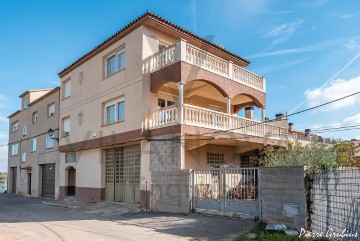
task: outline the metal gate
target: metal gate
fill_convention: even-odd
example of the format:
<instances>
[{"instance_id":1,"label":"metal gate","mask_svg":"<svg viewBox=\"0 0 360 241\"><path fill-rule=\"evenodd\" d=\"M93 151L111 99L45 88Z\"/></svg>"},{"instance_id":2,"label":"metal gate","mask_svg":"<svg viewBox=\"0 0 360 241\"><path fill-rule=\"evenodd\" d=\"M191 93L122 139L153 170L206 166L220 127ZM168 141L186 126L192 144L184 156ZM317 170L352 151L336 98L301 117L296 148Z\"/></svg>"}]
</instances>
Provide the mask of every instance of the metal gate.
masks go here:
<instances>
[{"instance_id":1,"label":"metal gate","mask_svg":"<svg viewBox=\"0 0 360 241\"><path fill-rule=\"evenodd\" d=\"M140 203L140 172L141 154L141 150L140 145L131 145L133 146L128 146L110 149L106 150L106 171L105 198L106 200L130 203Z\"/></svg>"},{"instance_id":2,"label":"metal gate","mask_svg":"<svg viewBox=\"0 0 360 241\"><path fill-rule=\"evenodd\" d=\"M223 213L234 213L254 216L256 218L260 218L261 208L260 187L260 170L257 168L210 168L206 169L193 169L190 174L191 175L192 207L193 211L209 210L216 211Z\"/></svg>"}]
</instances>

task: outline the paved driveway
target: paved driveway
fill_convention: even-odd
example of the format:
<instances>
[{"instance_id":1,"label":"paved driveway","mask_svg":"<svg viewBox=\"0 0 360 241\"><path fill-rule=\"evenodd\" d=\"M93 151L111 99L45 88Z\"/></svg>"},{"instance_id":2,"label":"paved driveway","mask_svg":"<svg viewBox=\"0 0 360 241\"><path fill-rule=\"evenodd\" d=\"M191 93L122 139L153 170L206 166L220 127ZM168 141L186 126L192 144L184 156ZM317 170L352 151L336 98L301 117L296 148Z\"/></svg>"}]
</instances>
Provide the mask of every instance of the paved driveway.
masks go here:
<instances>
[{"instance_id":1,"label":"paved driveway","mask_svg":"<svg viewBox=\"0 0 360 241\"><path fill-rule=\"evenodd\" d=\"M91 211L85 208L67 208L51 206L42 203L43 199L27 198L22 198L15 195L7 194L0 194L0 241L17 240L55 240L87 240L85 241L121 240L230 240L238 234L254 226L253 222L206 216L195 214L187 215L163 213L154 213L132 212L110 215L105 215L93 210Z\"/></svg>"}]
</instances>

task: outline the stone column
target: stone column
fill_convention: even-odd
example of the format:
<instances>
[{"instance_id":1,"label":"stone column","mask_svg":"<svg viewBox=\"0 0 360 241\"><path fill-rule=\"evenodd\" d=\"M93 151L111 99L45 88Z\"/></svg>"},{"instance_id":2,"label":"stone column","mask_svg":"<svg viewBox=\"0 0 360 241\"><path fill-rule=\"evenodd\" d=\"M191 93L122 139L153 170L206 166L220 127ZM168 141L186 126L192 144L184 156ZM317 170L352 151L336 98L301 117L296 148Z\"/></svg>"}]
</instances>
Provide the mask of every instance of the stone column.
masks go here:
<instances>
[{"instance_id":1,"label":"stone column","mask_svg":"<svg viewBox=\"0 0 360 241\"><path fill-rule=\"evenodd\" d=\"M181 82L176 83L178 84L179 96L179 121L181 125L183 122L183 97L184 99L183 92L184 92L183 89L184 84Z\"/></svg>"},{"instance_id":2,"label":"stone column","mask_svg":"<svg viewBox=\"0 0 360 241\"><path fill-rule=\"evenodd\" d=\"M227 97L227 114L232 114L231 107L231 98L229 97Z\"/></svg>"},{"instance_id":3,"label":"stone column","mask_svg":"<svg viewBox=\"0 0 360 241\"><path fill-rule=\"evenodd\" d=\"M265 122L265 108L261 108L261 122Z\"/></svg>"}]
</instances>

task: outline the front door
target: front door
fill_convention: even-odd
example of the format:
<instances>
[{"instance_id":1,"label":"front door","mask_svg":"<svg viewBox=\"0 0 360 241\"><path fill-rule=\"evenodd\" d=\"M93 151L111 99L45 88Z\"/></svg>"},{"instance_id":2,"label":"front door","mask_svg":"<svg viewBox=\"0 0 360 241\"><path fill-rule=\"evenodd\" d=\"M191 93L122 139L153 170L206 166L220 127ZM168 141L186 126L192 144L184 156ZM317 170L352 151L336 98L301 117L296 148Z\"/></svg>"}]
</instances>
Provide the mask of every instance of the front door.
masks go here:
<instances>
[{"instance_id":1,"label":"front door","mask_svg":"<svg viewBox=\"0 0 360 241\"><path fill-rule=\"evenodd\" d=\"M42 197L55 199L55 164L53 163L51 164L46 164L42 165Z\"/></svg>"},{"instance_id":2,"label":"front door","mask_svg":"<svg viewBox=\"0 0 360 241\"><path fill-rule=\"evenodd\" d=\"M32 174L30 173L28 173L28 193L26 194L31 195L31 178Z\"/></svg>"},{"instance_id":3,"label":"front door","mask_svg":"<svg viewBox=\"0 0 360 241\"><path fill-rule=\"evenodd\" d=\"M16 167L12 167L11 170L11 193L16 193L17 185L17 169Z\"/></svg>"},{"instance_id":4,"label":"front door","mask_svg":"<svg viewBox=\"0 0 360 241\"><path fill-rule=\"evenodd\" d=\"M140 145L133 145L124 147L110 149L106 150L106 177L105 196L106 200L130 203L140 203L140 172L141 150Z\"/></svg>"}]
</instances>

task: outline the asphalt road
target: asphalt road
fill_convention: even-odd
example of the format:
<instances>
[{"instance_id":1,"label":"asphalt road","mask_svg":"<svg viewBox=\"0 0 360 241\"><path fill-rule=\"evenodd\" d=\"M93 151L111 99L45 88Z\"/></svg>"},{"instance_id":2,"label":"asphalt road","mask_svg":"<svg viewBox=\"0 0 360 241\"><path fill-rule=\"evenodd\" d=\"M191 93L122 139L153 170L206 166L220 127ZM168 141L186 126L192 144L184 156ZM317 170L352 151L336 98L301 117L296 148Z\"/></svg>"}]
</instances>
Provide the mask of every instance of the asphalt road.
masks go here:
<instances>
[{"instance_id":1,"label":"asphalt road","mask_svg":"<svg viewBox=\"0 0 360 241\"><path fill-rule=\"evenodd\" d=\"M0 241L21 240L37 241L46 240L62 241L67 240L91 241L114 240L155 240L159 241L164 240L230 240L238 234L254 226L253 222L207 216L196 214L184 215L180 214L158 213L144 213L142 212L111 215L101 215L95 211L90 212L83 209L78 209L50 206L42 203L43 199L20 197L10 194L0 194Z\"/></svg>"}]
</instances>

